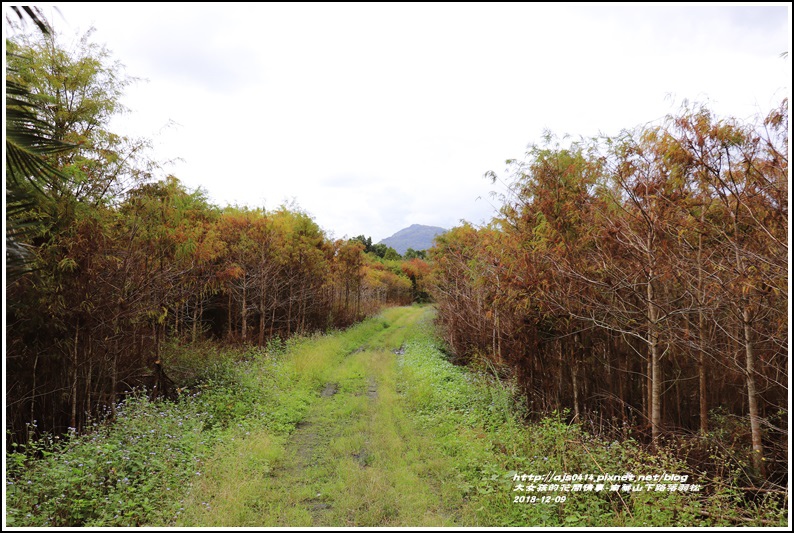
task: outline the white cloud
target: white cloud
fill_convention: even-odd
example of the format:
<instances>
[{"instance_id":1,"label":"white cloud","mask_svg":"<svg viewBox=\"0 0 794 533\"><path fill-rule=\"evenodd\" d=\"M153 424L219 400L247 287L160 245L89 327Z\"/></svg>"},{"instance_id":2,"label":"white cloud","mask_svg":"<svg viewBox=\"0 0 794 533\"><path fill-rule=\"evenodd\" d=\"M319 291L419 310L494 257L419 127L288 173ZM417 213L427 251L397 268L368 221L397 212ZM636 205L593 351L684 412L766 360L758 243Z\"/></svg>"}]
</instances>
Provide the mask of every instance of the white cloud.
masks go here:
<instances>
[{"instance_id":1,"label":"white cloud","mask_svg":"<svg viewBox=\"0 0 794 533\"><path fill-rule=\"evenodd\" d=\"M214 4L64 4L60 9L70 26L96 25L95 39L108 45L130 74L151 80L130 89L125 101L134 112L116 123L121 132L150 136L171 119L181 124L156 139L157 154L164 159L180 156L186 160L171 170L190 187L203 186L216 202L275 206L293 196L324 228L338 237L365 234L377 241L412 223L450 226L462 219L483 223L492 213L488 192L496 187L481 177L488 169L503 174L505 159L523 156L526 145L539 140L544 129L575 135L612 134L673 112L682 99L708 100L718 113L746 117L774 106L790 91L788 62L778 57L790 44L789 6L704 6L465 4Z\"/></svg>"}]
</instances>

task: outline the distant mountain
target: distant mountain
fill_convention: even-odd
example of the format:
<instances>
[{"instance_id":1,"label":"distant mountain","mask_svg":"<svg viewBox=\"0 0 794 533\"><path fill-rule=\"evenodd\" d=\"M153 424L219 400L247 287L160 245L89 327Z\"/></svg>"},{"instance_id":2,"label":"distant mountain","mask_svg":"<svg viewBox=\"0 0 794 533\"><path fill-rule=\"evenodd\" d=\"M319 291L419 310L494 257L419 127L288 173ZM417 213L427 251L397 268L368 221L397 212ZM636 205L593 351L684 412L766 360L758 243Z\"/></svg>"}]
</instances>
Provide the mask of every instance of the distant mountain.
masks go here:
<instances>
[{"instance_id":1,"label":"distant mountain","mask_svg":"<svg viewBox=\"0 0 794 533\"><path fill-rule=\"evenodd\" d=\"M404 255L409 247L417 251L429 249L433 246L433 240L435 236L446 232L446 229L439 227L414 224L380 241L379 242L395 249L400 255Z\"/></svg>"}]
</instances>

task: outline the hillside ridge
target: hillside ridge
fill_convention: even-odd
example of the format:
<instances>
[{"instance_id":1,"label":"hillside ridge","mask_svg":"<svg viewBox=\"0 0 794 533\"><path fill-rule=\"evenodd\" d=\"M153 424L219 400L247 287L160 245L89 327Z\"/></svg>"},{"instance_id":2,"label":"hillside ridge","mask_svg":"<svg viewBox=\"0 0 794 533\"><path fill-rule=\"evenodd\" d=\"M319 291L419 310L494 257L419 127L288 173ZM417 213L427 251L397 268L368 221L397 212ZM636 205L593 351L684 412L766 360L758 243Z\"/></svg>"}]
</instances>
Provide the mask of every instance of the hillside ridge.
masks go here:
<instances>
[{"instance_id":1,"label":"hillside ridge","mask_svg":"<svg viewBox=\"0 0 794 533\"><path fill-rule=\"evenodd\" d=\"M391 236L383 239L379 242L395 249L401 255L405 254L409 248L419 251L428 249L433 246L433 239L438 235L446 232L448 230L441 227L418 224L413 224L398 231Z\"/></svg>"}]
</instances>

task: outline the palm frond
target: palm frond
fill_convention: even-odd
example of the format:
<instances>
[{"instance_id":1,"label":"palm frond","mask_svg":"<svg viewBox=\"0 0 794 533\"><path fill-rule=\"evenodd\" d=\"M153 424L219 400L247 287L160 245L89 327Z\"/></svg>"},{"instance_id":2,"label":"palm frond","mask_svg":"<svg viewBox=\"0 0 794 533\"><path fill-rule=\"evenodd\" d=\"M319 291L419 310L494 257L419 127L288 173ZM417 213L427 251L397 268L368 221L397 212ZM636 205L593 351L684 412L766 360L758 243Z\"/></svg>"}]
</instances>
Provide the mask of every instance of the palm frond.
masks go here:
<instances>
[{"instance_id":1,"label":"palm frond","mask_svg":"<svg viewBox=\"0 0 794 533\"><path fill-rule=\"evenodd\" d=\"M26 243L42 231L42 220L32 214L50 202L54 193L59 192L69 177L46 161L43 156L73 149L73 145L59 141L53 137L50 124L40 118L43 114L43 104L24 86L8 77L7 71L6 88L6 199L7 204L6 219L6 263L7 281L12 282L31 269L32 259L31 247Z\"/></svg>"},{"instance_id":2,"label":"palm frond","mask_svg":"<svg viewBox=\"0 0 794 533\"><path fill-rule=\"evenodd\" d=\"M9 6L16 14L23 25L28 17L39 29L44 35L49 35L53 33L52 28L44 16L40 8L33 6Z\"/></svg>"}]
</instances>

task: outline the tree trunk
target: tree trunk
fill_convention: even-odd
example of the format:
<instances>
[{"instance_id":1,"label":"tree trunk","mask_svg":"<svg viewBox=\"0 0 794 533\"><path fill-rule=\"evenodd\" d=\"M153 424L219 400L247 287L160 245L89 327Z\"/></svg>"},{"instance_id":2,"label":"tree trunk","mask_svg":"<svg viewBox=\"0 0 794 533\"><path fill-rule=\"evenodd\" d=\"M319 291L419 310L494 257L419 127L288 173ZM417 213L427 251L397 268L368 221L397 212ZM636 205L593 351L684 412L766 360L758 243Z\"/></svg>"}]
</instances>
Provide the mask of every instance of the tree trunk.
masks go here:
<instances>
[{"instance_id":1,"label":"tree trunk","mask_svg":"<svg viewBox=\"0 0 794 533\"><path fill-rule=\"evenodd\" d=\"M619 405L621 414L622 430L625 434L630 423L628 414L626 392L627 390L631 390L631 375L628 371L628 361L627 356L619 351L618 355L620 363L620 374L618 377L620 402ZM611 345L615 345L614 340L610 334L608 341Z\"/></svg>"},{"instance_id":2,"label":"tree trunk","mask_svg":"<svg viewBox=\"0 0 794 533\"><path fill-rule=\"evenodd\" d=\"M78 359L79 322L75 327L74 341L72 357L71 372L71 398L70 421L70 427L76 431L77 427L77 399L78 371L77 372Z\"/></svg>"},{"instance_id":3,"label":"tree trunk","mask_svg":"<svg viewBox=\"0 0 794 533\"><path fill-rule=\"evenodd\" d=\"M703 238L701 233L698 238L697 262L698 274L697 288L698 292L698 336L699 348L698 365L699 387L699 413L700 431L704 436L708 430L708 412L707 391L706 368L706 356L705 349L707 345L704 309L705 301L705 296L703 274L702 252L703 248ZM700 219L702 228L705 221L705 209L703 209Z\"/></svg>"},{"instance_id":4,"label":"tree trunk","mask_svg":"<svg viewBox=\"0 0 794 533\"><path fill-rule=\"evenodd\" d=\"M749 306L744 302L742 311L744 331L745 357L746 367L746 379L748 395L748 405L750 418L752 447L753 451L752 456L752 462L755 472L762 477L765 475L760 418L754 367L755 365L753 347L751 336L751 323Z\"/></svg>"},{"instance_id":5,"label":"tree trunk","mask_svg":"<svg viewBox=\"0 0 794 533\"><path fill-rule=\"evenodd\" d=\"M574 414L576 420L580 420L579 395L579 365L581 341L580 334L576 333L574 336L574 344L571 363L572 367L571 370L573 394Z\"/></svg>"},{"instance_id":6,"label":"tree trunk","mask_svg":"<svg viewBox=\"0 0 794 533\"><path fill-rule=\"evenodd\" d=\"M91 413L92 409L91 402L91 389L93 369L93 362L91 353L89 352L88 356L86 359L88 363L88 369L85 382L85 396L83 404L83 413Z\"/></svg>"},{"instance_id":7,"label":"tree trunk","mask_svg":"<svg viewBox=\"0 0 794 533\"><path fill-rule=\"evenodd\" d=\"M117 339L115 342L115 348L113 354L111 372L111 392L110 399L112 416L115 420L117 414L117 410L116 406L117 402L117 369L119 348Z\"/></svg>"},{"instance_id":8,"label":"tree trunk","mask_svg":"<svg viewBox=\"0 0 794 533\"><path fill-rule=\"evenodd\" d=\"M579 399L578 369L578 365L576 359L573 360L571 372L572 379L573 397L574 413L574 417L577 421L580 420Z\"/></svg>"},{"instance_id":9,"label":"tree trunk","mask_svg":"<svg viewBox=\"0 0 794 533\"><path fill-rule=\"evenodd\" d=\"M651 381L650 402L652 441L655 448L657 446L661 431L661 371L659 351L657 313L655 305L654 293L652 281L653 277L653 271L650 271L647 286L648 310L649 328L648 333L649 355L649 363L651 367Z\"/></svg>"},{"instance_id":10,"label":"tree trunk","mask_svg":"<svg viewBox=\"0 0 794 533\"><path fill-rule=\"evenodd\" d=\"M288 304L287 323L287 336L289 336L291 332L291 328L293 299L293 285L290 281L289 290Z\"/></svg>"},{"instance_id":11,"label":"tree trunk","mask_svg":"<svg viewBox=\"0 0 794 533\"><path fill-rule=\"evenodd\" d=\"M193 318L192 331L191 337L194 344L197 340L198 327L199 313L199 303L200 295L197 299L196 304L194 308Z\"/></svg>"},{"instance_id":12,"label":"tree trunk","mask_svg":"<svg viewBox=\"0 0 794 533\"><path fill-rule=\"evenodd\" d=\"M229 290L227 306L227 319L228 323L227 332L227 336L229 341L233 340L233 335L232 312L232 295L231 290Z\"/></svg>"},{"instance_id":13,"label":"tree trunk","mask_svg":"<svg viewBox=\"0 0 794 533\"><path fill-rule=\"evenodd\" d=\"M765 473L759 408L757 394L757 387L755 377L755 359L753 346L751 325L752 321L749 298L750 288L745 282L740 288L741 292L740 303L742 316L743 336L743 342L745 350L745 375L748 398L748 408L750 420L752 449L752 463L755 474L763 477ZM742 275L746 279L747 268L745 268L743 258L740 254L739 243L734 241L735 264ZM738 216L734 213L733 222L734 236L739 234L737 221Z\"/></svg>"},{"instance_id":14,"label":"tree trunk","mask_svg":"<svg viewBox=\"0 0 794 533\"><path fill-rule=\"evenodd\" d=\"M652 403L652 360L650 356L650 350L646 360L646 378L643 382L643 412L646 419L646 423L650 424L652 417L652 413L651 409Z\"/></svg>"},{"instance_id":15,"label":"tree trunk","mask_svg":"<svg viewBox=\"0 0 794 533\"><path fill-rule=\"evenodd\" d=\"M246 275L243 276L242 291L241 320L241 338L244 343L246 341L247 327L247 290Z\"/></svg>"},{"instance_id":16,"label":"tree trunk","mask_svg":"<svg viewBox=\"0 0 794 533\"><path fill-rule=\"evenodd\" d=\"M37 386L36 381L37 366L38 364L39 356L38 351L35 356L34 361L32 375L32 390L31 394L30 415L30 424L33 425L35 421L36 390Z\"/></svg>"},{"instance_id":17,"label":"tree trunk","mask_svg":"<svg viewBox=\"0 0 794 533\"><path fill-rule=\"evenodd\" d=\"M264 344L265 331L266 313L266 290L264 281L263 280L260 295L260 312L259 333L258 344L263 347Z\"/></svg>"}]
</instances>

